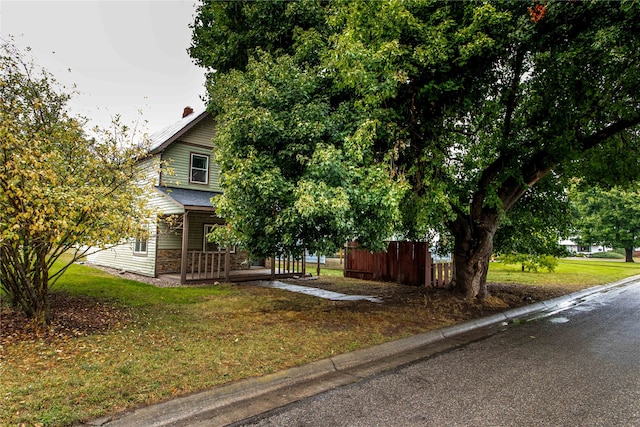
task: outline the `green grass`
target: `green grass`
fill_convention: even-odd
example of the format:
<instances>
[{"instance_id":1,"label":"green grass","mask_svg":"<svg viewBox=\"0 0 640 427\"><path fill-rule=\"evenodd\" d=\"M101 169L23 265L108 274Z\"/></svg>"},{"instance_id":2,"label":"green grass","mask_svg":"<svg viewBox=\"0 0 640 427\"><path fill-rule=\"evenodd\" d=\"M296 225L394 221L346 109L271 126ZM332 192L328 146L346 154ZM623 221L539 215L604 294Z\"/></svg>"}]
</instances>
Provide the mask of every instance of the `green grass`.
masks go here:
<instances>
[{"instance_id":1,"label":"green grass","mask_svg":"<svg viewBox=\"0 0 640 427\"><path fill-rule=\"evenodd\" d=\"M102 271L74 264L60 280L53 290L81 297L88 296L130 313L130 320L117 324L106 333L69 338L15 342L0 348L0 425L33 425L62 426L215 386L243 378L258 376L425 330L427 326L414 325L409 328L397 328L397 322L414 322L411 313L387 311L369 305L370 310L345 310L343 305L310 296L273 289L224 284L217 286L186 288L160 288L108 275Z\"/></svg>"},{"instance_id":2,"label":"green grass","mask_svg":"<svg viewBox=\"0 0 640 427\"><path fill-rule=\"evenodd\" d=\"M334 268L322 267L320 273L321 276L338 277L343 277L344 273L342 268ZM313 270L314 275L316 271L315 269L314 269Z\"/></svg>"},{"instance_id":3,"label":"green grass","mask_svg":"<svg viewBox=\"0 0 640 427\"><path fill-rule=\"evenodd\" d=\"M487 280L491 282L506 283L516 283L543 286L543 285L582 288L586 286L594 286L617 281L626 277L640 274L640 263L627 263L620 261L600 261L591 259L577 260L562 259L554 272L550 273L545 271L535 272L522 272L520 266L493 262L490 265Z\"/></svg>"},{"instance_id":4,"label":"green grass","mask_svg":"<svg viewBox=\"0 0 640 427\"><path fill-rule=\"evenodd\" d=\"M228 289L212 287L174 288L160 288L139 282L120 278L96 269L79 266L72 266L64 275L53 289L55 291L64 291L72 294L103 298L121 302L133 307L162 304L191 304L208 296L229 293ZM87 286L87 278L91 278L91 286Z\"/></svg>"},{"instance_id":5,"label":"green grass","mask_svg":"<svg viewBox=\"0 0 640 427\"><path fill-rule=\"evenodd\" d=\"M73 265L53 290L81 297L88 296L129 314L124 321L113 324L109 331L84 336L13 342L0 349L0 425L22 425L65 426L244 378L259 376L323 358L466 320L463 303L447 294L434 294L419 305L342 304L313 297L274 289L225 284L217 286L186 288L160 288L116 277L86 266ZM640 273L640 265L611 261L574 261L562 260L555 273L522 273L517 266L491 263L488 281L536 285L565 286L567 290L609 282ZM323 268L320 276L341 275L341 271ZM441 303L438 295L448 302Z\"/></svg>"}]
</instances>

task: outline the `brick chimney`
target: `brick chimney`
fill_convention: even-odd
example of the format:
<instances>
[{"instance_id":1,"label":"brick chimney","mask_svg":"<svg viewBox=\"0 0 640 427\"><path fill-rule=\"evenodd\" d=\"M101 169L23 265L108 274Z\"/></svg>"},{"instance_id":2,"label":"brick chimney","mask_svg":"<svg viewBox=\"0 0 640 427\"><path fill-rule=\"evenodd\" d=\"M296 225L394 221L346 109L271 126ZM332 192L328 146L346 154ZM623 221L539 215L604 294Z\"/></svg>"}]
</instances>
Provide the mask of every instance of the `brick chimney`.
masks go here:
<instances>
[{"instance_id":1,"label":"brick chimney","mask_svg":"<svg viewBox=\"0 0 640 427\"><path fill-rule=\"evenodd\" d=\"M183 111L182 118L184 118L193 113L194 111L192 107L186 106Z\"/></svg>"}]
</instances>

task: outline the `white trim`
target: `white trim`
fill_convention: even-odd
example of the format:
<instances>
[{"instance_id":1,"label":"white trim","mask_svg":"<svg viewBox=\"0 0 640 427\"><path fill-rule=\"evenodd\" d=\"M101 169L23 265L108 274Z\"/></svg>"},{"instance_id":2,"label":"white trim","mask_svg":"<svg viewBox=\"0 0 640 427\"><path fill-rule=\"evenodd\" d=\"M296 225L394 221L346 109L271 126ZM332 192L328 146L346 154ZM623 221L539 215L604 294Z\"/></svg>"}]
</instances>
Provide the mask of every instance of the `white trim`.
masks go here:
<instances>
[{"instance_id":1,"label":"white trim","mask_svg":"<svg viewBox=\"0 0 640 427\"><path fill-rule=\"evenodd\" d=\"M190 154L189 177L189 182L195 184L208 185L209 181L210 159L209 155L192 152ZM206 159L206 168L196 168L193 166L194 160L194 156L198 156L202 158ZM193 180L193 175L194 169L197 171L204 171L205 175L205 182Z\"/></svg>"},{"instance_id":2,"label":"white trim","mask_svg":"<svg viewBox=\"0 0 640 427\"><path fill-rule=\"evenodd\" d=\"M137 256L147 256L148 254L149 240L147 237L137 237L133 242L133 254Z\"/></svg>"}]
</instances>

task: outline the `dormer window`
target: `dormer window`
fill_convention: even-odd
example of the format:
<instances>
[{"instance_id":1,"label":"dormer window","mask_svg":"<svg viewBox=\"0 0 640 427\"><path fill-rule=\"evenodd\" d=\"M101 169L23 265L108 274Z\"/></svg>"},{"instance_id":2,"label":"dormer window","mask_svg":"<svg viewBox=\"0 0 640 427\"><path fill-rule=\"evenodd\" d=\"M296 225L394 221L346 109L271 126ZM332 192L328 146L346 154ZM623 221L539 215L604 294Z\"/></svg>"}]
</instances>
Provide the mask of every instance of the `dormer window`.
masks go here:
<instances>
[{"instance_id":1,"label":"dormer window","mask_svg":"<svg viewBox=\"0 0 640 427\"><path fill-rule=\"evenodd\" d=\"M189 179L191 183L204 184L208 184L209 170L209 156L195 153L191 153L190 170L190 174Z\"/></svg>"}]
</instances>

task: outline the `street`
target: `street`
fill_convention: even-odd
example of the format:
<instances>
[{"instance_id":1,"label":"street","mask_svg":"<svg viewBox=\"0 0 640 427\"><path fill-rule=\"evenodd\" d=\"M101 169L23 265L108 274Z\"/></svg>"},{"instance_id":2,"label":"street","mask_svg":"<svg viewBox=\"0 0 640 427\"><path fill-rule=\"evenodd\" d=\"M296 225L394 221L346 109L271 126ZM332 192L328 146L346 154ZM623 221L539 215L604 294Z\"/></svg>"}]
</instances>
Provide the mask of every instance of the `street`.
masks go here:
<instances>
[{"instance_id":1,"label":"street","mask_svg":"<svg viewBox=\"0 0 640 427\"><path fill-rule=\"evenodd\" d=\"M537 319L505 326L503 331L481 340L412 364L306 399L252 420L236 424L250 426L531 426L640 426L640 282L594 295L581 304Z\"/></svg>"}]
</instances>

